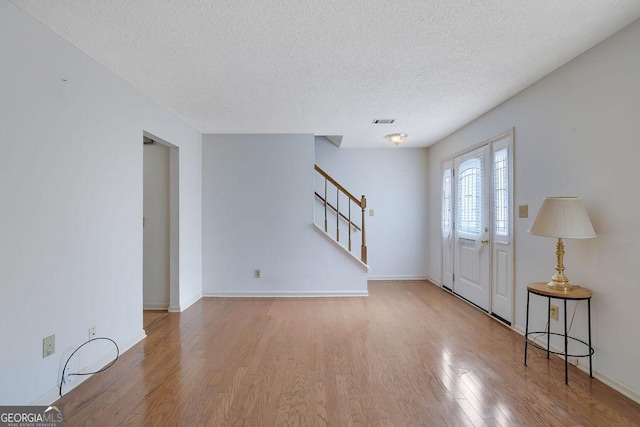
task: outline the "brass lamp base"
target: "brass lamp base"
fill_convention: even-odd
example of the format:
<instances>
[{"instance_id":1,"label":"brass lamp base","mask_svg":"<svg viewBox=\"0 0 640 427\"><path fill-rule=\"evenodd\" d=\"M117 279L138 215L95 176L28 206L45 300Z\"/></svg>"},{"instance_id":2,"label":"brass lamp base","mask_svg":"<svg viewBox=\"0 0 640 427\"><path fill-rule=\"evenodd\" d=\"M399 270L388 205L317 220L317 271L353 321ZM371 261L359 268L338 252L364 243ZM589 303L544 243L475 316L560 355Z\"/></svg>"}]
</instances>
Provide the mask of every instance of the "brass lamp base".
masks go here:
<instances>
[{"instance_id":1,"label":"brass lamp base","mask_svg":"<svg viewBox=\"0 0 640 427\"><path fill-rule=\"evenodd\" d=\"M569 282L563 283L557 283L553 281L553 278L547 285L548 288L556 290L560 290L566 292L578 287L578 286L567 283Z\"/></svg>"},{"instance_id":2,"label":"brass lamp base","mask_svg":"<svg viewBox=\"0 0 640 427\"><path fill-rule=\"evenodd\" d=\"M557 263L556 268L556 272L547 285L548 288L557 290L568 291L573 289L578 286L571 285L568 278L564 274L563 257L564 253L564 245L561 238L559 238L556 247Z\"/></svg>"}]
</instances>

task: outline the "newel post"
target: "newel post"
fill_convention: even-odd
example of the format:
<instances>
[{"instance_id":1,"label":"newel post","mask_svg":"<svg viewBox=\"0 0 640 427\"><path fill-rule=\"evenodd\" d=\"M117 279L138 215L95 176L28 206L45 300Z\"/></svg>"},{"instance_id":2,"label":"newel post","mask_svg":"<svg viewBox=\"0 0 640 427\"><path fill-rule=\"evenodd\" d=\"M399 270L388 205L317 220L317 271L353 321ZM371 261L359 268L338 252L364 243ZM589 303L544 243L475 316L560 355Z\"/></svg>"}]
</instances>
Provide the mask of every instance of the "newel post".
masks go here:
<instances>
[{"instance_id":1,"label":"newel post","mask_svg":"<svg viewBox=\"0 0 640 427\"><path fill-rule=\"evenodd\" d=\"M366 199L365 195L362 195L360 204L362 211L362 218L361 222L362 228L362 234L361 255L361 259L363 263L367 264L367 251L366 240L365 217L365 212L367 205Z\"/></svg>"}]
</instances>

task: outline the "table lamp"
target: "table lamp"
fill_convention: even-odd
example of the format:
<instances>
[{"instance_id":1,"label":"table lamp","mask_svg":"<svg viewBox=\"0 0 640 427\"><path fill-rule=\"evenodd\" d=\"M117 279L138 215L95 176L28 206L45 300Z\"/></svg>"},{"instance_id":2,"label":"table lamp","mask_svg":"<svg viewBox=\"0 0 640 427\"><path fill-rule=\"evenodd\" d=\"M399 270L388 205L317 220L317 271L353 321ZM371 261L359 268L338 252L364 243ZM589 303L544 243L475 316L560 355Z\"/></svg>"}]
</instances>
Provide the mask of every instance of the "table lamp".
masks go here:
<instances>
[{"instance_id":1,"label":"table lamp","mask_svg":"<svg viewBox=\"0 0 640 427\"><path fill-rule=\"evenodd\" d=\"M533 223L528 232L535 235L558 238L556 249L557 262L556 271L547 286L553 289L568 291L576 286L569 284L569 279L565 276L563 263L564 247L563 238L570 238L583 239L597 237L586 211L580 199L576 197L546 197Z\"/></svg>"}]
</instances>

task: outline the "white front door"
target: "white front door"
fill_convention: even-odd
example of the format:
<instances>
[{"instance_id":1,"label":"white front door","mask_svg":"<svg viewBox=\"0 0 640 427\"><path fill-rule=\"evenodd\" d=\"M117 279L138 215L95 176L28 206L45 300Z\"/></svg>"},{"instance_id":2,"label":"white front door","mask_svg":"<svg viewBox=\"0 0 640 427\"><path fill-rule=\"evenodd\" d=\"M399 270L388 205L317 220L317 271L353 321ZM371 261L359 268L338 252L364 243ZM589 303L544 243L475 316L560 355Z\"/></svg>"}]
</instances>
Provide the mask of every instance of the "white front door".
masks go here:
<instances>
[{"instance_id":1,"label":"white front door","mask_svg":"<svg viewBox=\"0 0 640 427\"><path fill-rule=\"evenodd\" d=\"M490 220L489 211L491 170L489 169L490 147L488 144L477 149L454 158L454 205L455 217L453 235L454 243L454 274L453 291L460 296L486 311L490 311L490 266L491 252L489 243L490 231Z\"/></svg>"},{"instance_id":2,"label":"white front door","mask_svg":"<svg viewBox=\"0 0 640 427\"><path fill-rule=\"evenodd\" d=\"M513 232L513 131L494 137L481 147L444 162L442 166L442 285L462 297L507 323L511 323L513 316L513 259L514 255Z\"/></svg>"}]
</instances>

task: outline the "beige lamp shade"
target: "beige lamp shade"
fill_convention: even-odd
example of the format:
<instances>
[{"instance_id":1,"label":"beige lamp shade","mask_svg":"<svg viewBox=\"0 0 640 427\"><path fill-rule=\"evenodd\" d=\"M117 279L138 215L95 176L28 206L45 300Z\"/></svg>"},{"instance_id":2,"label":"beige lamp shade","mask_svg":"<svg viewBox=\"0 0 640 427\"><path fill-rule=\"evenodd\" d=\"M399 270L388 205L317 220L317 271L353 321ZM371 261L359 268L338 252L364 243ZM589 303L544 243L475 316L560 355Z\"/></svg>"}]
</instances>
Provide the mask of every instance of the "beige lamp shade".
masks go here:
<instances>
[{"instance_id":1,"label":"beige lamp shade","mask_svg":"<svg viewBox=\"0 0 640 427\"><path fill-rule=\"evenodd\" d=\"M549 237L583 239L597 237L586 211L581 201L578 197L548 197L543 200L543 203L533 223L528 232L532 234Z\"/></svg>"}]
</instances>

